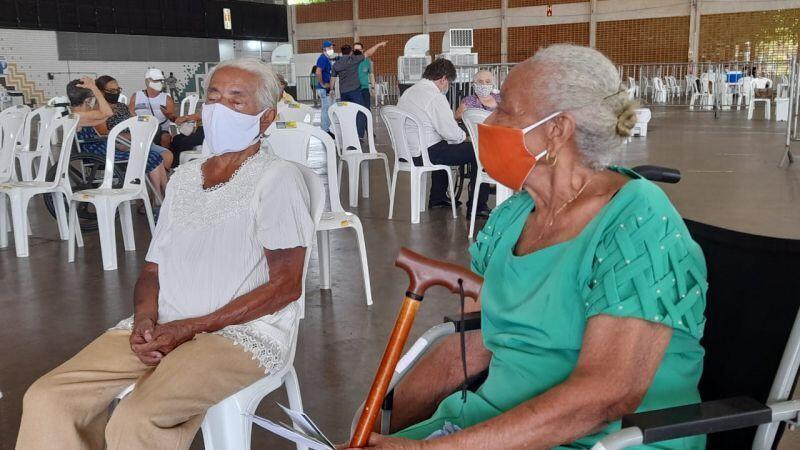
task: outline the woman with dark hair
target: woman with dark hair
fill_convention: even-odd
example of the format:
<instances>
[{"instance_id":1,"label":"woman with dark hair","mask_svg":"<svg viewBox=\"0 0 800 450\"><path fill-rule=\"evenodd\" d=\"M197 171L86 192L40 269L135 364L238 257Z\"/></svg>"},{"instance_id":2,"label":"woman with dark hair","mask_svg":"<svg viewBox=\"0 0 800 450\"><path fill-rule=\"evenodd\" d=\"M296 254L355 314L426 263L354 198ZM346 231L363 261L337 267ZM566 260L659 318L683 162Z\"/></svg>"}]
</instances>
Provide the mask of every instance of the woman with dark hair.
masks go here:
<instances>
[{"instance_id":1,"label":"woman with dark hair","mask_svg":"<svg viewBox=\"0 0 800 450\"><path fill-rule=\"evenodd\" d=\"M104 97L112 108L112 116L105 121L109 132L114 127L123 121L132 117L126 104L119 102L119 98L121 93L121 88L116 79L108 75L104 75L95 79L95 83L102 92ZM174 159L171 151L159 145L152 144L150 150L158 153L164 161L164 166L170 168ZM126 131L122 136L129 139L129 135Z\"/></svg>"},{"instance_id":2,"label":"woman with dark hair","mask_svg":"<svg viewBox=\"0 0 800 450\"><path fill-rule=\"evenodd\" d=\"M70 81L67 85L67 94L73 112L79 115L78 129L75 136L82 142L81 151L95 154L105 157L107 149L106 140L100 140L101 136L94 127L106 124L107 120L114 115L114 111L105 96L92 78L84 76L82 79ZM146 171L155 188L163 197L168 179L162 156L151 147L147 159ZM115 161L126 161L129 157L128 152L129 148L118 142L115 151ZM105 87L109 89L110 84L106 82Z\"/></svg>"}]
</instances>

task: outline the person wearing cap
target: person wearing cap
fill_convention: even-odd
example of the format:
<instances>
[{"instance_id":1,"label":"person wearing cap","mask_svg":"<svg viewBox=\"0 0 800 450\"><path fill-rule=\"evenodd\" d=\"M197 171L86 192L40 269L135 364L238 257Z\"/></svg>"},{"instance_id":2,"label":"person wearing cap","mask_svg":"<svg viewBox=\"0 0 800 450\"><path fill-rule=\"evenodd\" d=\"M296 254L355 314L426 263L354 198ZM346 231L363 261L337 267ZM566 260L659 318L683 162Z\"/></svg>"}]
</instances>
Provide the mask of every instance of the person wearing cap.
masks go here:
<instances>
[{"instance_id":1,"label":"person wearing cap","mask_svg":"<svg viewBox=\"0 0 800 450\"><path fill-rule=\"evenodd\" d=\"M331 79L331 73L332 65L331 60L335 58L334 43L326 39L322 44L322 52L318 58L316 64L316 79L317 77L316 90L317 94L321 101L321 119L320 126L323 131L330 133L330 120L328 116L328 112L332 99L329 94L334 85Z\"/></svg>"},{"instance_id":2,"label":"person wearing cap","mask_svg":"<svg viewBox=\"0 0 800 450\"><path fill-rule=\"evenodd\" d=\"M172 97L163 91L165 78L161 70L154 68L146 70L145 77L145 89L134 93L130 98L128 106L131 114L140 115L150 115L155 117L159 121L160 129L153 142L166 148L170 148L171 144L171 136L169 132L169 127L172 121L176 119L175 109L175 105Z\"/></svg>"}]
</instances>

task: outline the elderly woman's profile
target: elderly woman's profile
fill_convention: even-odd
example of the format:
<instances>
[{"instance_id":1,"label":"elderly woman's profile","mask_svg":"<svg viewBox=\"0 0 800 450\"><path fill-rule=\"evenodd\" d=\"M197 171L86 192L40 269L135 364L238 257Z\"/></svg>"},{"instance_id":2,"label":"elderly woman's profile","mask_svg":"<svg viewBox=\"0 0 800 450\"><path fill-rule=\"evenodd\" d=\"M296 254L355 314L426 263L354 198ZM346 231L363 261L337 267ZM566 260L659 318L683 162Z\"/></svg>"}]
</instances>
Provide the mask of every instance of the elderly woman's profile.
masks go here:
<instances>
[{"instance_id":1,"label":"elderly woman's profile","mask_svg":"<svg viewBox=\"0 0 800 450\"><path fill-rule=\"evenodd\" d=\"M170 179L154 236L133 293L134 314L97 338L72 358L36 381L25 394L17 449L76 448L153 448L188 449L208 408L286 364L291 328L296 324L305 253L315 228L310 209L310 195L300 169L261 148L261 136L275 117L282 88L269 67L256 59L239 59L219 63L209 75L206 102L202 110L206 142L213 157L181 165ZM120 401L109 418L109 404L132 383L136 389Z\"/></svg>"},{"instance_id":2,"label":"elderly woman's profile","mask_svg":"<svg viewBox=\"0 0 800 450\"><path fill-rule=\"evenodd\" d=\"M464 449L468 448L585 449L619 427L622 415L698 402L704 351L700 343L705 321L706 270L703 254L662 189L628 169L611 165L618 158L621 144L635 124L634 105L628 98L615 66L603 54L586 47L554 44L514 68L502 85L502 101L479 129L481 162L492 178L520 191L496 209L470 249L473 271L485 278L479 302L483 330L466 333L467 377L488 369L488 378L475 392L455 393L464 381L458 335L430 351L395 390L389 436L372 434L369 448ZM658 449L704 449L704 435L658 443Z\"/></svg>"}]
</instances>

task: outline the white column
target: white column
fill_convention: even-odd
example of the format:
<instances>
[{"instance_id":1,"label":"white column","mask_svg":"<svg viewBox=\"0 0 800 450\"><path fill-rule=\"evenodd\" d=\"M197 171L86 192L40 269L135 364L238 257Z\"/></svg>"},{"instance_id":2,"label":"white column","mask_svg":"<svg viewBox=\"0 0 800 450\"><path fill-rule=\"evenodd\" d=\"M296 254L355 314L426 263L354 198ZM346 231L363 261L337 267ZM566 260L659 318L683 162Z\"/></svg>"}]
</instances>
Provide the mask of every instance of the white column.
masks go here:
<instances>
[{"instance_id":1,"label":"white column","mask_svg":"<svg viewBox=\"0 0 800 450\"><path fill-rule=\"evenodd\" d=\"M596 48L597 21L596 11L597 9L597 0L590 0L589 7L590 18L589 39L589 44L590 48Z\"/></svg>"},{"instance_id":2,"label":"white column","mask_svg":"<svg viewBox=\"0 0 800 450\"><path fill-rule=\"evenodd\" d=\"M501 63L508 63L508 27L507 18L508 4L508 0L501 0L501 8L500 12L501 24L501 46L500 51Z\"/></svg>"},{"instance_id":3,"label":"white column","mask_svg":"<svg viewBox=\"0 0 800 450\"><path fill-rule=\"evenodd\" d=\"M356 43L359 39L358 23L359 19L359 0L353 0L352 15L353 39Z\"/></svg>"},{"instance_id":4,"label":"white column","mask_svg":"<svg viewBox=\"0 0 800 450\"><path fill-rule=\"evenodd\" d=\"M422 33L425 34L429 33L429 24L428 26L429 18L429 0L422 0Z\"/></svg>"},{"instance_id":5,"label":"white column","mask_svg":"<svg viewBox=\"0 0 800 450\"><path fill-rule=\"evenodd\" d=\"M701 0L690 0L690 8L689 53L689 61L694 63L698 62L699 58L698 51L699 53L700 27L700 6L699 4Z\"/></svg>"},{"instance_id":6,"label":"white column","mask_svg":"<svg viewBox=\"0 0 800 450\"><path fill-rule=\"evenodd\" d=\"M296 26L296 5L287 5L286 12L287 10L287 18L288 40L292 47L294 53L298 52Z\"/></svg>"}]
</instances>

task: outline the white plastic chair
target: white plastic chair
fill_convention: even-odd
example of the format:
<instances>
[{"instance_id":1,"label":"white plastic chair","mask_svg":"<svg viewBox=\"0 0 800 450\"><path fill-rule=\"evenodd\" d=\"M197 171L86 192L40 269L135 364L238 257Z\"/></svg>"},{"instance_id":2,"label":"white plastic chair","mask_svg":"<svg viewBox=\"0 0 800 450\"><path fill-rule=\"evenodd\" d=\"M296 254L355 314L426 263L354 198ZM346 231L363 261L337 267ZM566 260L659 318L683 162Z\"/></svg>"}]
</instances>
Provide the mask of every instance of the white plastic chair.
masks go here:
<instances>
[{"instance_id":1,"label":"white plastic chair","mask_svg":"<svg viewBox=\"0 0 800 450\"><path fill-rule=\"evenodd\" d=\"M124 94L120 94L119 98L118 99L118 103L121 103L127 105L129 100L127 96Z\"/></svg>"},{"instance_id":2,"label":"white plastic chair","mask_svg":"<svg viewBox=\"0 0 800 450\"><path fill-rule=\"evenodd\" d=\"M748 120L752 120L756 103L764 103L765 120L771 120L771 99L767 98L757 98L755 95L755 89L765 89L767 86L767 80L762 78L760 79L754 79L749 82L749 91L750 101L748 107Z\"/></svg>"},{"instance_id":3,"label":"white plastic chair","mask_svg":"<svg viewBox=\"0 0 800 450\"><path fill-rule=\"evenodd\" d=\"M298 103L289 103L281 101L277 104L278 120L284 122L297 122L312 123L314 116L314 109L306 105Z\"/></svg>"},{"instance_id":4,"label":"white plastic chair","mask_svg":"<svg viewBox=\"0 0 800 450\"><path fill-rule=\"evenodd\" d=\"M297 299L299 310L292 327L289 351L285 366L209 408L201 424L205 450L251 450L252 421L246 415L254 414L260 402L268 395L280 387L285 386L290 408L299 412L303 411L302 399L296 372L293 365L296 351L299 329L299 321L305 317L305 284L311 252L311 241L306 248L303 271L301 296ZM299 167L309 192L312 217L315 224L319 223L325 204L325 189L319 176L307 167ZM117 399L122 399L135 389L135 383L118 394ZM297 450L306 450L307 447L297 444Z\"/></svg>"},{"instance_id":5,"label":"white plastic chair","mask_svg":"<svg viewBox=\"0 0 800 450\"><path fill-rule=\"evenodd\" d=\"M639 96L639 88L635 81L636 80L632 77L628 77L628 90L631 99L636 98Z\"/></svg>"},{"instance_id":6,"label":"white plastic chair","mask_svg":"<svg viewBox=\"0 0 800 450\"><path fill-rule=\"evenodd\" d=\"M753 94L750 89L751 85L752 79L751 77L743 77L738 80L737 85L738 96L737 101L737 108L741 108L743 102L746 107L748 107Z\"/></svg>"},{"instance_id":7,"label":"white plastic chair","mask_svg":"<svg viewBox=\"0 0 800 450\"><path fill-rule=\"evenodd\" d=\"M469 108L462 113L462 119L469 133L477 164L477 173L475 183L475 188L473 194L470 224L468 235L469 239L473 239L474 233L475 217L477 210L478 197L480 188L482 184L497 185L496 192L502 187L498 182L489 176L484 169L480 160L479 153L479 138L477 125L483 122L491 113L483 109ZM498 206L503 201L498 197L496 200Z\"/></svg>"},{"instance_id":8,"label":"white plastic chair","mask_svg":"<svg viewBox=\"0 0 800 450\"><path fill-rule=\"evenodd\" d=\"M180 104L180 116L195 114L199 100L199 97L195 94L189 94L184 97Z\"/></svg>"},{"instance_id":9,"label":"white plastic chair","mask_svg":"<svg viewBox=\"0 0 800 450\"><path fill-rule=\"evenodd\" d=\"M700 92L697 87L697 78L693 76L687 76L687 86L688 88L687 95L691 94L690 97L690 104L689 108L692 109L697 105L704 109L709 109L713 103L713 99L710 93L706 92ZM707 86L707 82L702 82L703 85Z\"/></svg>"},{"instance_id":10,"label":"white plastic chair","mask_svg":"<svg viewBox=\"0 0 800 450\"><path fill-rule=\"evenodd\" d=\"M667 103L667 90L664 85L663 80L659 77L652 77L653 89L653 101L656 103Z\"/></svg>"},{"instance_id":11,"label":"white plastic chair","mask_svg":"<svg viewBox=\"0 0 800 450\"><path fill-rule=\"evenodd\" d=\"M77 214L77 203L82 202L91 203L95 208L101 245L101 250L104 270L117 270L117 260L115 224L116 213L118 206L125 251L135 251L135 246L131 205L131 201L139 200L143 201L151 233L155 226L152 209L145 181L145 173L149 149L158 127L158 122L153 116L145 115L130 118L120 123L111 130L108 135L105 167L103 180L99 188L83 190L76 194L71 195L69 229L69 244L68 261L75 262L75 240L80 248L84 246ZM115 145L118 134L126 130L130 132L130 147L128 160L122 187L113 188L113 170L107 170L115 164Z\"/></svg>"},{"instance_id":12,"label":"white plastic chair","mask_svg":"<svg viewBox=\"0 0 800 450\"><path fill-rule=\"evenodd\" d=\"M72 144L79 118L76 114L52 119L52 123L47 129L48 134L40 135L40 140L37 144L38 150L43 152L49 150L50 136L56 129L62 129L64 138L62 142L58 160L55 179L46 182L48 158L40 158L36 179L32 181L16 181L0 184L0 193L9 198L14 228L15 248L18 257L29 257L28 239L29 229L27 210L30 199L39 194L51 194L56 213L60 238L65 241L68 236L67 215L62 198L69 199L72 195L71 185L67 176ZM0 230L6 230L5 222L7 217L5 209L5 198L1 198L0 203ZM0 242L0 247L6 247L8 242ZM0 241L6 233L1 233Z\"/></svg>"},{"instance_id":13,"label":"white plastic chair","mask_svg":"<svg viewBox=\"0 0 800 450\"><path fill-rule=\"evenodd\" d=\"M274 154L284 159L308 166L312 163L309 159L309 150L315 143L311 141L312 137L321 142L325 153L325 159L323 166L327 172L327 176L329 196L329 210L324 211L317 227L318 235L318 251L320 262L321 288L330 290L330 252L329 231L352 227L355 231L360 258L367 306L373 305L363 225L357 215L344 211L341 205L336 167L336 149L332 138L318 127L298 122L276 122L267 130L267 143Z\"/></svg>"},{"instance_id":14,"label":"white plastic chair","mask_svg":"<svg viewBox=\"0 0 800 450\"><path fill-rule=\"evenodd\" d=\"M410 176L411 192L411 224L420 223L420 212L425 210L427 205L426 175L430 172L441 170L446 171L448 178L448 188L451 201L452 215L456 219L456 212L453 177L450 166L444 165L435 165L431 163L428 153L428 147L420 120L411 114L404 111L395 106L384 106L380 111L381 117L387 127L395 156L395 162L390 193L389 220L393 218L393 209L398 175L400 171L408 172ZM408 122L416 131L418 136L419 148L413 150L408 142L406 126ZM414 165L413 156L421 156L423 164L419 166Z\"/></svg>"},{"instance_id":15,"label":"white plastic chair","mask_svg":"<svg viewBox=\"0 0 800 450\"><path fill-rule=\"evenodd\" d=\"M635 125L631 131L631 136L640 136L645 137L647 136L648 124L651 118L651 113L650 109L646 108L637 108L635 111L637 117L637 121Z\"/></svg>"},{"instance_id":16,"label":"white plastic chair","mask_svg":"<svg viewBox=\"0 0 800 450\"><path fill-rule=\"evenodd\" d=\"M53 155L50 147L46 145L41 145L42 139L46 136L49 140L51 135L48 129L57 115L57 109L51 106L44 106L36 109L29 113L26 119L24 129L15 152L16 159L20 162L20 173L22 181L33 181L34 177L33 173L34 161L44 156L48 159L48 162L53 163ZM37 144L35 148L31 148L31 136L33 132L33 120L38 116Z\"/></svg>"},{"instance_id":17,"label":"white plastic chair","mask_svg":"<svg viewBox=\"0 0 800 450\"><path fill-rule=\"evenodd\" d=\"M387 155L376 151L374 139L373 117L371 111L361 105L351 102L337 102L329 108L328 113L336 139L335 141L339 160L337 169L338 179L341 180L343 163L347 163L349 182L349 206L358 207L359 174L364 161L383 160L386 178L387 194L390 189L390 175ZM357 131L357 119L358 113L363 113L366 117L367 126L365 131L368 141L368 151L364 153ZM364 172L361 180L362 197L369 198L369 165L365 164L363 168Z\"/></svg>"},{"instance_id":18,"label":"white plastic chair","mask_svg":"<svg viewBox=\"0 0 800 450\"><path fill-rule=\"evenodd\" d=\"M23 131L26 117L30 112L30 107L23 105L16 105L0 111L0 183L6 183L16 179L15 160L15 150L19 139ZM8 233L11 229L10 225L13 221L11 220L10 213L6 206L6 200L5 196L0 196L0 214L5 215L0 222L0 248L4 248L8 246Z\"/></svg>"},{"instance_id":19,"label":"white plastic chair","mask_svg":"<svg viewBox=\"0 0 800 450\"><path fill-rule=\"evenodd\" d=\"M204 141L202 145L196 146L194 150L189 150L181 152L179 159L179 164L183 164L196 159L205 159L211 156L210 150L207 146Z\"/></svg>"}]
</instances>

